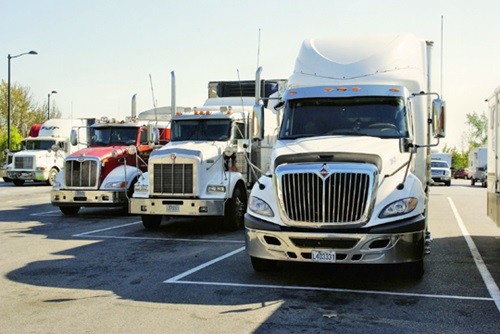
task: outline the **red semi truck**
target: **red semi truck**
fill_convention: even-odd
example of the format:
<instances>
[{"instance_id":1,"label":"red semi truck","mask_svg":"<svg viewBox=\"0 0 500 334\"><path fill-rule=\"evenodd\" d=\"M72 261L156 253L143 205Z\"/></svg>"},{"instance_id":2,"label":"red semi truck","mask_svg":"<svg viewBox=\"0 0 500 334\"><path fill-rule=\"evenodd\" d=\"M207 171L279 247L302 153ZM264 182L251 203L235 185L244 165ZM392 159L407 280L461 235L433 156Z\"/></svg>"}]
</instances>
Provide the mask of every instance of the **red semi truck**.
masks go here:
<instances>
[{"instance_id":1,"label":"red semi truck","mask_svg":"<svg viewBox=\"0 0 500 334\"><path fill-rule=\"evenodd\" d=\"M58 206L62 213L66 215L74 215L78 213L81 207L120 207L128 208L128 199L131 195L139 173L146 171L148 158L155 145L165 145L170 139L170 121L161 121L145 120L130 118L125 121L118 122L103 118L90 127L74 131L72 138L72 144L77 145L79 132L88 131L88 147L80 150L70 155L65 159L64 167L58 175L55 183L51 192L51 201L54 206Z\"/></svg>"}]
</instances>

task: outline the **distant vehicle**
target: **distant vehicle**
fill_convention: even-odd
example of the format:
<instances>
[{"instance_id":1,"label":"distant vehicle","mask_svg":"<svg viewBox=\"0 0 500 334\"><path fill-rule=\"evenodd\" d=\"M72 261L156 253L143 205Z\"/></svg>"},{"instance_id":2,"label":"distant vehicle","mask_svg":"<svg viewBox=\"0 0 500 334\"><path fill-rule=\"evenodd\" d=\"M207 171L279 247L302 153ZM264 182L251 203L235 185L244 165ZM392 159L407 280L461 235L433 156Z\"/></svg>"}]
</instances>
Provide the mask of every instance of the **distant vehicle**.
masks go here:
<instances>
[{"instance_id":1,"label":"distant vehicle","mask_svg":"<svg viewBox=\"0 0 500 334\"><path fill-rule=\"evenodd\" d=\"M438 160L432 160L431 163L431 174L432 180L436 183L443 183L447 186L451 186L451 171L450 167L446 161Z\"/></svg>"},{"instance_id":2,"label":"distant vehicle","mask_svg":"<svg viewBox=\"0 0 500 334\"><path fill-rule=\"evenodd\" d=\"M63 167L64 158L68 155L84 147L82 144L74 147L70 144L70 138L71 130L75 127L87 126L93 123L96 119L91 118L89 119L49 119L39 126L32 127L29 136L23 139L21 151L14 153L12 158L12 162L7 168L7 177L17 186L22 186L26 181L45 182L49 185L53 185L56 175Z\"/></svg>"},{"instance_id":3,"label":"distant vehicle","mask_svg":"<svg viewBox=\"0 0 500 334\"><path fill-rule=\"evenodd\" d=\"M431 160L438 160L447 162L448 165L451 169L452 167L452 154L450 153L431 153Z\"/></svg>"},{"instance_id":4,"label":"distant vehicle","mask_svg":"<svg viewBox=\"0 0 500 334\"><path fill-rule=\"evenodd\" d=\"M453 175L455 179L466 179L470 178L468 176L469 171L468 168L460 168L456 171L455 171L454 175Z\"/></svg>"},{"instance_id":5,"label":"distant vehicle","mask_svg":"<svg viewBox=\"0 0 500 334\"><path fill-rule=\"evenodd\" d=\"M468 176L471 181L471 185L474 186L476 182L481 182L482 187L486 187L487 183L487 158L488 160L487 153L487 147L480 147L472 150L469 154L469 171Z\"/></svg>"}]
</instances>

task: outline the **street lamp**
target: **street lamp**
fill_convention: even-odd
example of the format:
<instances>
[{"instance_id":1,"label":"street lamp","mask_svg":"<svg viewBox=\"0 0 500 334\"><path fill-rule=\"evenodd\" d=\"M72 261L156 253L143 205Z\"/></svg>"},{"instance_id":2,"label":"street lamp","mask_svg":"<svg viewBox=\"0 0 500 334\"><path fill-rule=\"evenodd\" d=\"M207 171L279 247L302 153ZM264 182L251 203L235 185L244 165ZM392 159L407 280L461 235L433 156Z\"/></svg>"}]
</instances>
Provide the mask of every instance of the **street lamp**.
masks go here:
<instances>
[{"instance_id":1,"label":"street lamp","mask_svg":"<svg viewBox=\"0 0 500 334\"><path fill-rule=\"evenodd\" d=\"M24 55L35 55L39 54L35 51L30 51L28 52L23 53L13 56L12 57L9 53L8 56L8 86L7 109L7 133L8 141L7 148L10 152L11 148L11 143L10 124L10 117L11 105L11 101L10 76L10 63L11 59L23 56Z\"/></svg>"},{"instance_id":2,"label":"street lamp","mask_svg":"<svg viewBox=\"0 0 500 334\"><path fill-rule=\"evenodd\" d=\"M47 119L50 119L50 98L52 94L57 94L57 91L53 90L52 92L48 94L48 112L47 117L48 115Z\"/></svg>"}]
</instances>

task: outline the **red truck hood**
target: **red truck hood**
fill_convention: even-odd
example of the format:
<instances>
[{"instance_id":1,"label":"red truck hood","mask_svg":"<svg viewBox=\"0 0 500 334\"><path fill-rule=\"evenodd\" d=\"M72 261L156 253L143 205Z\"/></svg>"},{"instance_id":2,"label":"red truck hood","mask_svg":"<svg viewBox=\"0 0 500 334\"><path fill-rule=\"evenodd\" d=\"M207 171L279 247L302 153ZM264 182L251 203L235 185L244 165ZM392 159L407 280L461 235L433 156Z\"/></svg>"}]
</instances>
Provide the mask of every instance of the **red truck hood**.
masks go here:
<instances>
[{"instance_id":1,"label":"red truck hood","mask_svg":"<svg viewBox=\"0 0 500 334\"><path fill-rule=\"evenodd\" d=\"M88 156L97 157L102 161L103 159L111 157L112 152L116 149L121 156L123 153L127 148L127 146L118 145L116 146L95 147L91 147L83 149L82 149L70 155L69 157L73 157Z\"/></svg>"}]
</instances>

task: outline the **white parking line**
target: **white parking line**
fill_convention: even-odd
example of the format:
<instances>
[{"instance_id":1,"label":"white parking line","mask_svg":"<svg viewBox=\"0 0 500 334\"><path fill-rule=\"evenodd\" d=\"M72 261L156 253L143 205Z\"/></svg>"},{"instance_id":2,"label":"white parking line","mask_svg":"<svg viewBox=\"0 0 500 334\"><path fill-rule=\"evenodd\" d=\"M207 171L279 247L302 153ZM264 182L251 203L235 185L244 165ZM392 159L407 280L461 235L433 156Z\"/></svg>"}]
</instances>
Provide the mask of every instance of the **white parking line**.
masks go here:
<instances>
[{"instance_id":1,"label":"white parking line","mask_svg":"<svg viewBox=\"0 0 500 334\"><path fill-rule=\"evenodd\" d=\"M72 237L86 237L91 238L114 239L139 240L169 241L188 242L194 242L217 243L230 243L241 244L245 242L240 240L216 239L198 239L176 238L147 237L131 237L119 236L99 235L95 235L95 233L111 230L138 224L140 224L143 222L139 221L137 222L129 223L111 227L90 231L72 235Z\"/></svg>"},{"instance_id":2,"label":"white parking line","mask_svg":"<svg viewBox=\"0 0 500 334\"><path fill-rule=\"evenodd\" d=\"M500 313L500 291L493 278L487 268L476 246L464 224L452 199L448 197L449 202L458 224L465 239L477 267L487 288Z\"/></svg>"},{"instance_id":3,"label":"white parking line","mask_svg":"<svg viewBox=\"0 0 500 334\"><path fill-rule=\"evenodd\" d=\"M398 292L388 291L366 290L347 289L304 286L280 285L250 284L222 282L198 281L180 280L183 278L234 255L239 253L245 249L245 247L241 247L241 248L221 256L182 273L176 276L166 280L162 283L179 284L206 285L213 286L225 286L251 288L280 289L295 290L318 291L366 294L415 297L447 299L472 300L479 301L492 301L493 298L468 296L450 295L426 294Z\"/></svg>"},{"instance_id":4,"label":"white parking line","mask_svg":"<svg viewBox=\"0 0 500 334\"><path fill-rule=\"evenodd\" d=\"M137 221L132 223L124 224L112 227L95 230L72 235L74 237L79 237L87 235L109 230L116 229L133 225L139 224L143 223L141 221Z\"/></svg>"},{"instance_id":5,"label":"white parking line","mask_svg":"<svg viewBox=\"0 0 500 334\"><path fill-rule=\"evenodd\" d=\"M44 216L49 215L53 213L60 213L60 210L54 210L50 211L44 212L39 212L30 214L30 216Z\"/></svg>"}]
</instances>

